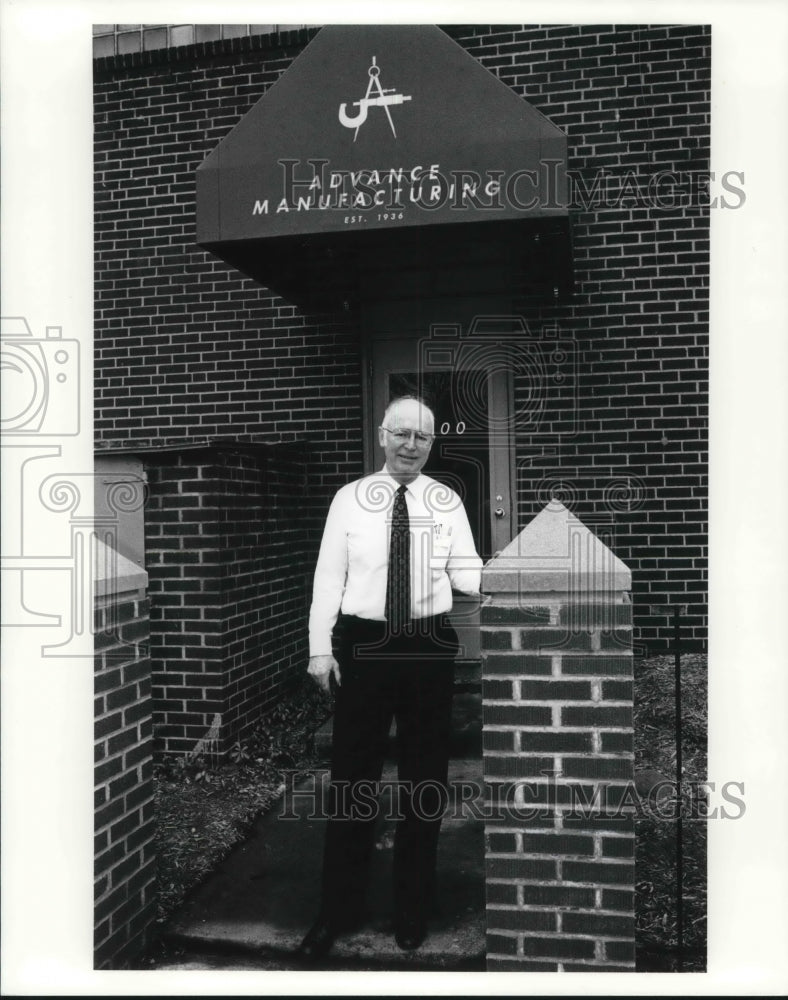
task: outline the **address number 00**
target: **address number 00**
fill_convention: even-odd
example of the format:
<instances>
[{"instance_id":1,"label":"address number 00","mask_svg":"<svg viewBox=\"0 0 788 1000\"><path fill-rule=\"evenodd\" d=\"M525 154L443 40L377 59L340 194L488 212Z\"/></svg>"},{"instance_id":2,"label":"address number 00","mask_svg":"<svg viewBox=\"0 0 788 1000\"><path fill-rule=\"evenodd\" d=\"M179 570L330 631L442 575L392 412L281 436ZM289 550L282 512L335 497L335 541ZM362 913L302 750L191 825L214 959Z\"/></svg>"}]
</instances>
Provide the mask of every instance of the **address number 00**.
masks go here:
<instances>
[{"instance_id":1,"label":"address number 00","mask_svg":"<svg viewBox=\"0 0 788 1000\"><path fill-rule=\"evenodd\" d=\"M452 431L452 425L447 420L441 424L440 431L441 435L449 435ZM463 434L466 428L466 425L464 421L460 421L456 424L455 433L459 435Z\"/></svg>"}]
</instances>

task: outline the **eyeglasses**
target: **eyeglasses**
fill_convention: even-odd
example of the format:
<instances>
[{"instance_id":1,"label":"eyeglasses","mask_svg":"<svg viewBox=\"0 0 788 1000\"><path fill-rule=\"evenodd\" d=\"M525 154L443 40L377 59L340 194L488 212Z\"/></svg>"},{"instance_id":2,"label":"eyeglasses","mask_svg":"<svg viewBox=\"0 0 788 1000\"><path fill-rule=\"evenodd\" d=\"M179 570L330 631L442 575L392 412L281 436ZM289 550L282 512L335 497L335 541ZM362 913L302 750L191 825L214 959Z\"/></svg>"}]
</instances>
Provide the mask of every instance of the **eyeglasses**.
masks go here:
<instances>
[{"instance_id":1,"label":"eyeglasses","mask_svg":"<svg viewBox=\"0 0 788 1000\"><path fill-rule=\"evenodd\" d=\"M410 441L411 436L418 447L427 447L434 439L434 435L424 433L416 431L408 431L403 429L393 430L384 426L382 429L388 432L398 444L404 444Z\"/></svg>"}]
</instances>

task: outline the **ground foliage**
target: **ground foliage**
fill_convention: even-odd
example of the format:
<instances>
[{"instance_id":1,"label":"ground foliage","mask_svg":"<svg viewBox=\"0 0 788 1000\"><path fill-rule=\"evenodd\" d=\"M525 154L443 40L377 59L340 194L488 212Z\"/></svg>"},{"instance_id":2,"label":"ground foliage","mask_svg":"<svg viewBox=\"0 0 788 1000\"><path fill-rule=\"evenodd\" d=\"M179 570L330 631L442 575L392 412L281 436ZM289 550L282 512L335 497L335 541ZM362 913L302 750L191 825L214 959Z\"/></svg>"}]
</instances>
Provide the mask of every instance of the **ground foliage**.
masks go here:
<instances>
[{"instance_id":1,"label":"ground foliage","mask_svg":"<svg viewBox=\"0 0 788 1000\"><path fill-rule=\"evenodd\" d=\"M704 971L706 958L706 873L707 823L699 818L697 784L707 781L707 657L693 653L681 656L683 896L684 903L683 970ZM646 806L636 820L636 939L639 970L676 970L679 963L676 918L676 800L674 796L655 808L656 797L645 795ZM675 682L675 659L672 655L635 660L635 767L640 795L661 779L665 789L676 779Z\"/></svg>"},{"instance_id":2,"label":"ground foliage","mask_svg":"<svg viewBox=\"0 0 788 1000\"><path fill-rule=\"evenodd\" d=\"M291 686L277 705L265 714L247 737L233 746L223 761L206 752L189 757L166 757L154 770L157 831L156 844L158 863L158 922L165 922L189 892L211 873L236 845L244 840L256 818L268 809L282 793L284 772L295 773L295 779L310 772L319 764L314 753L314 732L330 714L331 704L310 678L304 677Z\"/></svg>"},{"instance_id":3,"label":"ground foliage","mask_svg":"<svg viewBox=\"0 0 788 1000\"><path fill-rule=\"evenodd\" d=\"M306 775L322 763L314 754L313 735L332 709L330 702L306 676L291 687L277 706L265 714L245 742L234 746L225 761L212 760L209 754L165 760L155 768L158 870L158 921L165 922L192 888L196 887L248 833L254 820L269 808L283 790L284 771ZM677 969L675 852L676 820L654 816L654 810L643 808L636 822L636 939L639 970ZM635 767L641 791L660 777L671 781L675 778L674 661L672 655L635 660ZM683 822L684 848L684 970L701 972L705 967L706 935L706 824L695 819ZM682 656L683 785L707 780L707 657L693 654Z\"/></svg>"}]
</instances>

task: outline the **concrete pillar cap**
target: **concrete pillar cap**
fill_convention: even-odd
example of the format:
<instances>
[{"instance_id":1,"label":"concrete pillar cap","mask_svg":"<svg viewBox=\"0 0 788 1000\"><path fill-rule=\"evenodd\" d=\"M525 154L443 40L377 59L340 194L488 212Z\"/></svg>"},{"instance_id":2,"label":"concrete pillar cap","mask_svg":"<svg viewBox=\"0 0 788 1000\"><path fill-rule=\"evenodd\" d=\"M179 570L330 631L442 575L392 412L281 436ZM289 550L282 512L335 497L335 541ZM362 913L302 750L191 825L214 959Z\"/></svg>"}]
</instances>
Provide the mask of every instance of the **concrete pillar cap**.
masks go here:
<instances>
[{"instance_id":1,"label":"concrete pillar cap","mask_svg":"<svg viewBox=\"0 0 788 1000\"><path fill-rule=\"evenodd\" d=\"M148 575L146 571L126 557L116 551L97 537L94 541L94 561L93 565L94 597L124 594L133 591L144 591L148 585Z\"/></svg>"},{"instance_id":2,"label":"concrete pillar cap","mask_svg":"<svg viewBox=\"0 0 788 1000\"><path fill-rule=\"evenodd\" d=\"M482 574L482 591L487 594L509 593L557 592L571 594L580 591L588 595L631 590L631 571L602 541L559 501L551 500L516 537L484 567Z\"/></svg>"}]
</instances>

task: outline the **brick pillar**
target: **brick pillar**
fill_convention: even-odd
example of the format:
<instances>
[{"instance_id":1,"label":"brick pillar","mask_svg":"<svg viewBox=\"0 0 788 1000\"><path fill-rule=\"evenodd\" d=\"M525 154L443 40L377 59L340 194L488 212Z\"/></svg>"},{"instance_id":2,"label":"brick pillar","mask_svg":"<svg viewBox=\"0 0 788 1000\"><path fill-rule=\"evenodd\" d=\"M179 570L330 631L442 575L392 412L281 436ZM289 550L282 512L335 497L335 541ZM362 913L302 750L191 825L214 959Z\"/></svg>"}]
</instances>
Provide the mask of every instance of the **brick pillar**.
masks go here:
<instances>
[{"instance_id":1,"label":"brick pillar","mask_svg":"<svg viewBox=\"0 0 788 1000\"><path fill-rule=\"evenodd\" d=\"M236 739L244 740L264 711L274 705L289 681L302 674L308 656L307 629L309 586L320 534L311 525L311 499L305 495L306 457L304 446L296 443L281 447L231 441L214 443L177 453L166 448L145 457L151 495L146 508L145 541L151 600L151 648L154 706L154 752L186 755L196 750L220 757Z\"/></svg>"},{"instance_id":2,"label":"brick pillar","mask_svg":"<svg viewBox=\"0 0 788 1000\"><path fill-rule=\"evenodd\" d=\"M94 604L95 662L94 871L95 893L94 928L94 966L98 969L132 968L150 943L156 915L154 793L152 767L152 732L151 665L148 653L149 605L146 595L147 573L98 541Z\"/></svg>"},{"instance_id":3,"label":"brick pillar","mask_svg":"<svg viewBox=\"0 0 788 1000\"><path fill-rule=\"evenodd\" d=\"M482 588L488 597L481 611L485 785L487 793L486 858L488 969L528 971L634 971L634 850L633 687L630 573L626 566L560 503L553 501L484 569Z\"/></svg>"}]
</instances>

